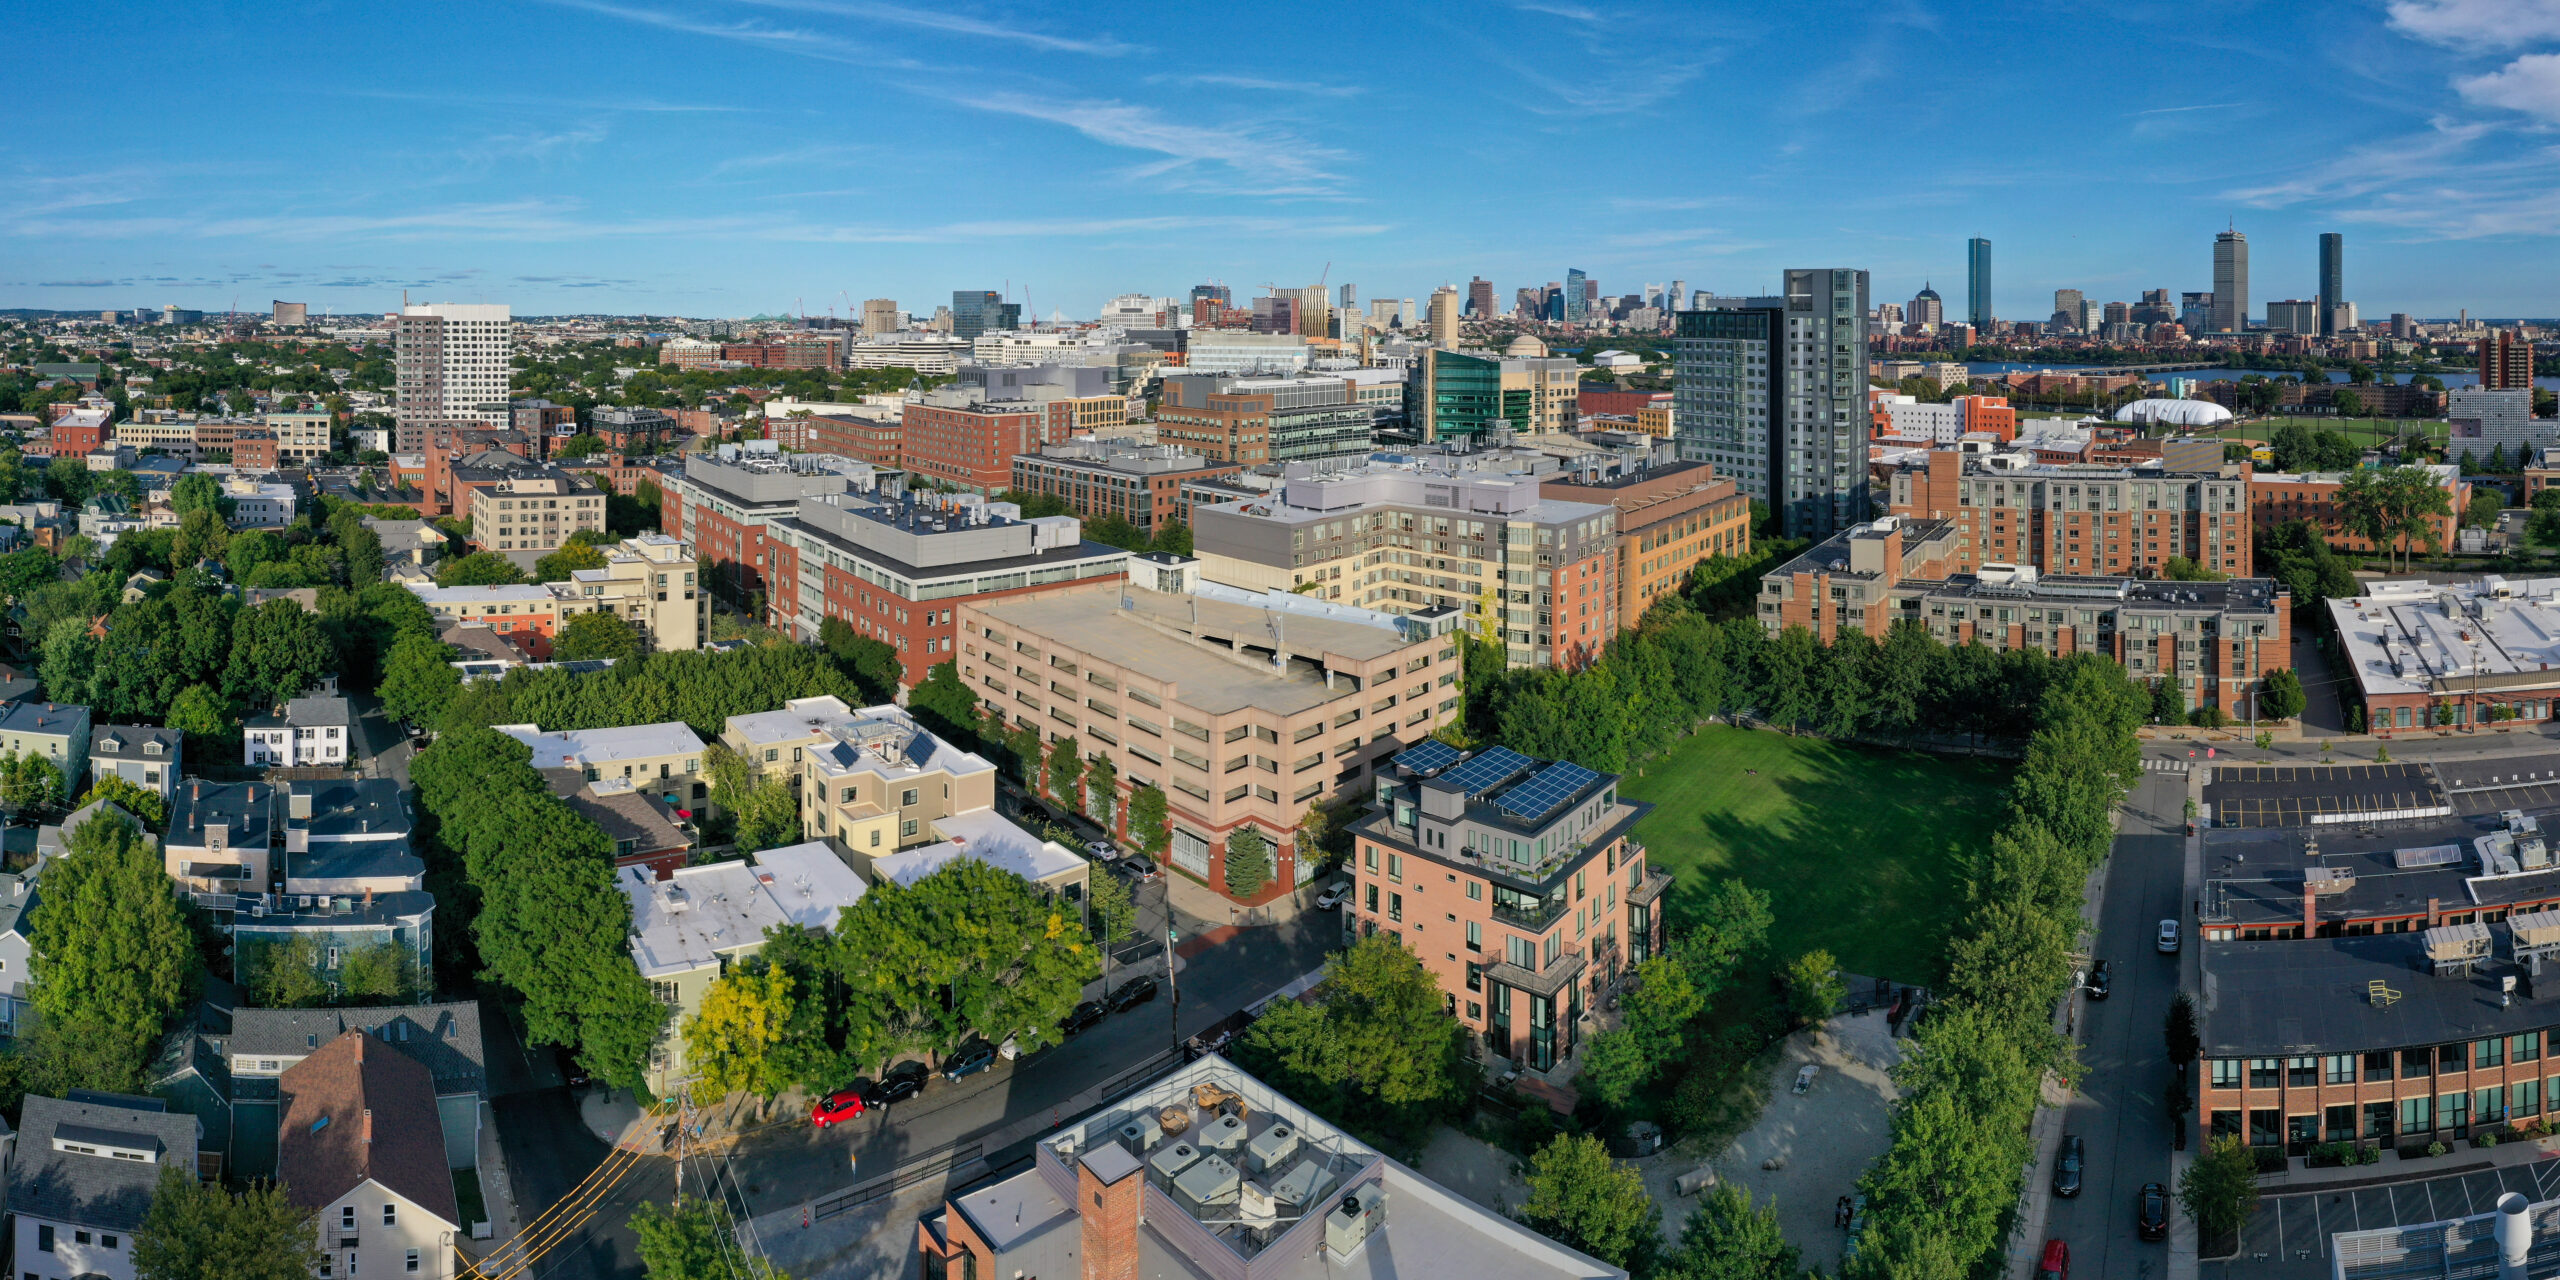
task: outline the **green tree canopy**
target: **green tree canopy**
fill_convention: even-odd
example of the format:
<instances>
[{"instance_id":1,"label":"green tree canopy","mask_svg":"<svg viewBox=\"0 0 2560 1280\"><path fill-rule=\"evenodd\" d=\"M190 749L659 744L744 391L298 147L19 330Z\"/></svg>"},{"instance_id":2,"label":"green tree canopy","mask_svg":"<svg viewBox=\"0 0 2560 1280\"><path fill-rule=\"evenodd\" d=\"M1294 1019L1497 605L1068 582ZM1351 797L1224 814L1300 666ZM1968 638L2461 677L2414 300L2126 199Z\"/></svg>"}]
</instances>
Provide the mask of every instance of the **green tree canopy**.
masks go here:
<instances>
[{"instance_id":1,"label":"green tree canopy","mask_svg":"<svg viewBox=\"0 0 2560 1280\"><path fill-rule=\"evenodd\" d=\"M306 1280L321 1264L314 1211L295 1206L278 1183L262 1182L237 1195L199 1180L193 1170L171 1165L163 1168L142 1226L131 1244L137 1280Z\"/></svg>"},{"instance_id":2,"label":"green tree canopy","mask_svg":"<svg viewBox=\"0 0 2560 1280\"><path fill-rule=\"evenodd\" d=\"M1372 934L1340 953L1323 981L1301 1002L1279 1002L1251 1027L1236 1049L1240 1061L1297 1099L1351 1129L1397 1149L1415 1150L1433 1123L1461 1103L1470 1090L1464 1028L1448 1013L1436 980L1391 936Z\"/></svg>"},{"instance_id":3,"label":"green tree canopy","mask_svg":"<svg viewBox=\"0 0 2560 1280\"><path fill-rule=\"evenodd\" d=\"M558 549L538 559L532 577L537 582L567 582L574 571L606 568L607 559L603 552L587 542L573 540L565 543Z\"/></svg>"},{"instance_id":4,"label":"green tree canopy","mask_svg":"<svg viewBox=\"0 0 2560 1280\"><path fill-rule=\"evenodd\" d=\"M1226 843L1224 867L1228 893L1238 898L1249 898L1258 893L1271 878L1273 872L1271 844L1258 830L1244 826L1230 834Z\"/></svg>"},{"instance_id":5,"label":"green tree canopy","mask_svg":"<svg viewBox=\"0 0 2560 1280\"><path fill-rule=\"evenodd\" d=\"M40 909L32 913L29 996L40 1014L59 1034L90 1044L104 1075L90 1087L132 1092L170 1019L192 1002L198 973L194 940L160 855L136 825L119 815L101 811L67 835L65 853L46 873Z\"/></svg>"},{"instance_id":6,"label":"green tree canopy","mask_svg":"<svg viewBox=\"0 0 2560 1280\"><path fill-rule=\"evenodd\" d=\"M469 586L509 585L524 582L524 576L511 560L492 552L476 551L447 562L436 574L437 585L446 587Z\"/></svg>"},{"instance_id":7,"label":"green tree canopy","mask_svg":"<svg viewBox=\"0 0 2560 1280\"><path fill-rule=\"evenodd\" d=\"M559 629L552 646L552 657L559 661L602 659L625 661L640 657L643 647L639 633L627 619L611 612L591 611L572 615Z\"/></svg>"},{"instance_id":8,"label":"green tree canopy","mask_svg":"<svg viewBox=\"0 0 2560 1280\"><path fill-rule=\"evenodd\" d=\"M1539 1231L1608 1264L1642 1274L1660 1244L1660 1210L1647 1193L1640 1172L1612 1161L1600 1139L1587 1135L1560 1134L1532 1157L1527 1178L1530 1196L1521 1209L1522 1219Z\"/></svg>"},{"instance_id":9,"label":"green tree canopy","mask_svg":"<svg viewBox=\"0 0 2560 1280\"><path fill-rule=\"evenodd\" d=\"M1703 1196L1682 1230L1679 1245L1654 1273L1655 1280L1797 1280L1801 1273L1799 1250L1787 1241L1777 1221L1775 1200L1755 1205L1749 1189L1722 1181Z\"/></svg>"}]
</instances>

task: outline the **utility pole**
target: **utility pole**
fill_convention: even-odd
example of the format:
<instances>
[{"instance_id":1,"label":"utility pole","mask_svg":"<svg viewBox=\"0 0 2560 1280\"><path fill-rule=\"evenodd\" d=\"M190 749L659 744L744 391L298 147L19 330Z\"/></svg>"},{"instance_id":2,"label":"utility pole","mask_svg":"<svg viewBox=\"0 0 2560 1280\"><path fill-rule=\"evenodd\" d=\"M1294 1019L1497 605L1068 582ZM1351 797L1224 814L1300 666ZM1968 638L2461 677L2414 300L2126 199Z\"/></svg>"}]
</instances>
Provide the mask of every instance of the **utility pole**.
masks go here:
<instances>
[{"instance_id":1,"label":"utility pole","mask_svg":"<svg viewBox=\"0 0 2560 1280\"><path fill-rule=\"evenodd\" d=\"M1172 1024L1171 1039L1172 1048L1178 1055L1184 1043L1179 1028L1179 988L1175 973L1176 965L1175 947L1180 937L1172 913L1168 886L1166 901L1166 939L1167 983Z\"/></svg>"}]
</instances>

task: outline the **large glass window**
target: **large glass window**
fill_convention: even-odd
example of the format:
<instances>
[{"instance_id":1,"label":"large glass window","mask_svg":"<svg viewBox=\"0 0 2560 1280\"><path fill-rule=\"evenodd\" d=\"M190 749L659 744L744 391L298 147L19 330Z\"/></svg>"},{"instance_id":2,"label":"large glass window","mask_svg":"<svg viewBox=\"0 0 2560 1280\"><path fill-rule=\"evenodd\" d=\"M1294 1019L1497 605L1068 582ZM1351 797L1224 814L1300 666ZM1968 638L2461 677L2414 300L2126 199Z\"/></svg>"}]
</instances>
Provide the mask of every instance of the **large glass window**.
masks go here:
<instances>
[{"instance_id":1,"label":"large glass window","mask_svg":"<svg viewBox=\"0 0 2560 1280\"><path fill-rule=\"evenodd\" d=\"M2237 1088L2241 1082L2241 1059L2214 1059L2209 1061L2210 1083L2214 1088Z\"/></svg>"}]
</instances>

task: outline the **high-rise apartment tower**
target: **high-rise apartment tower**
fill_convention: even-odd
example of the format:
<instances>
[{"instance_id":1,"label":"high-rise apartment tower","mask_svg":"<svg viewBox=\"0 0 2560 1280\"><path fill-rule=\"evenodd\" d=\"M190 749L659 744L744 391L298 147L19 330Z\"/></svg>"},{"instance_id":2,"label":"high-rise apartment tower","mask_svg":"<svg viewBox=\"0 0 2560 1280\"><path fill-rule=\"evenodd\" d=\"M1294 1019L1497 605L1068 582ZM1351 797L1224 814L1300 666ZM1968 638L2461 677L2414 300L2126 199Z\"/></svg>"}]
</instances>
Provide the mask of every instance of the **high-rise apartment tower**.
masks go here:
<instances>
[{"instance_id":1,"label":"high-rise apartment tower","mask_svg":"<svg viewBox=\"0 0 2560 1280\"><path fill-rule=\"evenodd\" d=\"M509 396L512 368L512 323L510 307L503 304L420 304L404 306L395 331L396 357L395 453L423 453L429 428L443 423L504 427L512 424Z\"/></svg>"},{"instance_id":2,"label":"high-rise apartment tower","mask_svg":"<svg viewBox=\"0 0 2560 1280\"><path fill-rule=\"evenodd\" d=\"M1968 241L1968 322L1974 326L1978 335L1987 334L1993 321L1992 292L1992 246L1988 239L1976 237Z\"/></svg>"},{"instance_id":3,"label":"high-rise apartment tower","mask_svg":"<svg viewBox=\"0 0 2560 1280\"><path fill-rule=\"evenodd\" d=\"M1867 361L1868 272L1852 269L1789 269L1783 296L1710 301L1706 309L1680 313L1676 330L1675 438L1682 460L1711 462L1747 495L1772 503L1787 537L1820 538L1869 518Z\"/></svg>"},{"instance_id":4,"label":"high-rise apartment tower","mask_svg":"<svg viewBox=\"0 0 2560 1280\"><path fill-rule=\"evenodd\" d=\"M2343 236L2339 233L2322 233L2319 238L2318 278L2319 332L2323 335L2335 335L2339 330L2339 320L2347 302L2343 282Z\"/></svg>"}]
</instances>

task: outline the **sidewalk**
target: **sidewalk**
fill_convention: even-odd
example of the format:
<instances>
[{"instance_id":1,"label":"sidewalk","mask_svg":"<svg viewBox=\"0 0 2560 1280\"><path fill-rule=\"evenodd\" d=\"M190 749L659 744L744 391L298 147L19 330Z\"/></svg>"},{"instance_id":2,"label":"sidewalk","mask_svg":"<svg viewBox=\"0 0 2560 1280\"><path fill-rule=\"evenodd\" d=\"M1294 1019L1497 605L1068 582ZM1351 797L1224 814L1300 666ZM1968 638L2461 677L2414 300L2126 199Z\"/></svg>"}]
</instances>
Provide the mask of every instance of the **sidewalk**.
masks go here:
<instances>
[{"instance_id":1,"label":"sidewalk","mask_svg":"<svg viewBox=\"0 0 2560 1280\"><path fill-rule=\"evenodd\" d=\"M2379 1163L2328 1168L2305 1168L2298 1159L2285 1173L2261 1175L2257 1182L2262 1196L2290 1195L2316 1191L2336 1191L2439 1178L2560 1158L2560 1134L2540 1137L2510 1139L2490 1148L2451 1147L2445 1156L2404 1159L2394 1150L2385 1150Z\"/></svg>"},{"instance_id":2,"label":"sidewalk","mask_svg":"<svg viewBox=\"0 0 2560 1280\"><path fill-rule=\"evenodd\" d=\"M2172 1280L2193 1280L2200 1271L2199 1239L2194 1220L2181 1211L2170 1213L2169 1256L2165 1274ZM2190 921L2196 917L2196 897L2202 883L2203 843L2201 829L2183 840L2183 887L2181 916ZM2191 1135L2187 1148L2171 1151L2168 1185L2174 1193L2193 1161L2200 1117L2191 1111L2181 1121ZM2180 991L2201 996L2201 945L2187 945L2179 958ZM2213 771L2208 767L2191 771L2188 777L2188 801L2201 807L2203 791Z\"/></svg>"}]
</instances>

